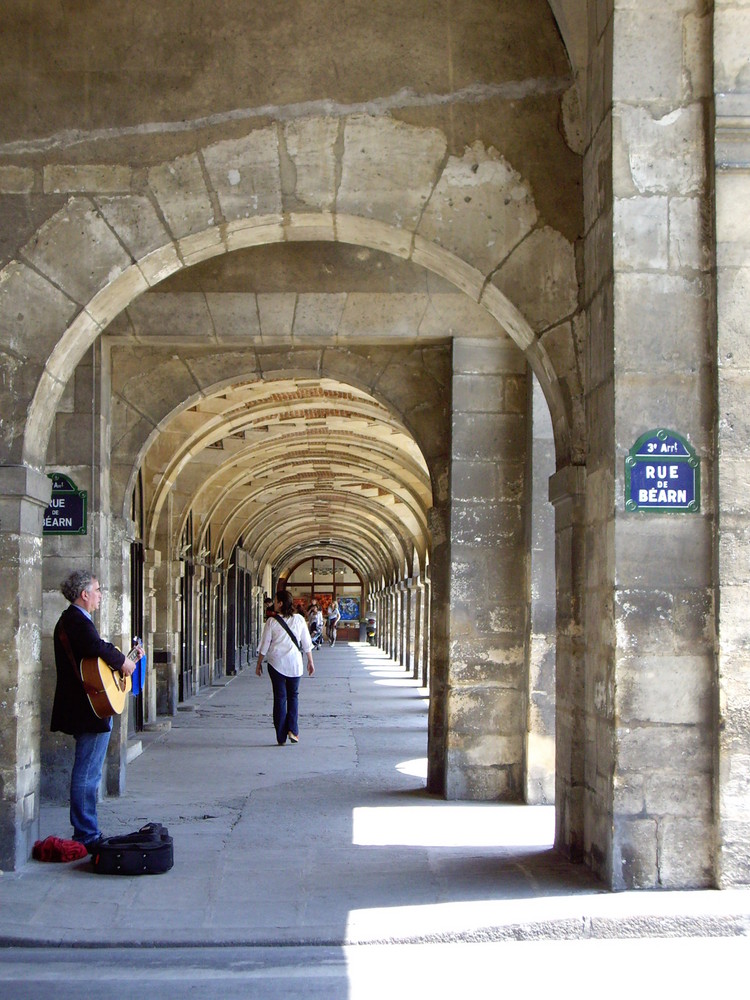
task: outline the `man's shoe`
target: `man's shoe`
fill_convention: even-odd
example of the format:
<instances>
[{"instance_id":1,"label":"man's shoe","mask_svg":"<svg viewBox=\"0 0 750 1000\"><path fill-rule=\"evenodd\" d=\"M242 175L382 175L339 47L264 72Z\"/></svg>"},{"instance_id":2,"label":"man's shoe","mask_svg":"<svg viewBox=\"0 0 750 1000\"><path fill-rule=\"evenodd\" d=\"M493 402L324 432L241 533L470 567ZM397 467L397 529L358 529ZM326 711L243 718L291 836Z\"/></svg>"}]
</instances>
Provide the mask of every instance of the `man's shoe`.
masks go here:
<instances>
[{"instance_id":1,"label":"man's shoe","mask_svg":"<svg viewBox=\"0 0 750 1000\"><path fill-rule=\"evenodd\" d=\"M288 734L289 739L292 744L298 744L299 740L299 736L291 733Z\"/></svg>"}]
</instances>

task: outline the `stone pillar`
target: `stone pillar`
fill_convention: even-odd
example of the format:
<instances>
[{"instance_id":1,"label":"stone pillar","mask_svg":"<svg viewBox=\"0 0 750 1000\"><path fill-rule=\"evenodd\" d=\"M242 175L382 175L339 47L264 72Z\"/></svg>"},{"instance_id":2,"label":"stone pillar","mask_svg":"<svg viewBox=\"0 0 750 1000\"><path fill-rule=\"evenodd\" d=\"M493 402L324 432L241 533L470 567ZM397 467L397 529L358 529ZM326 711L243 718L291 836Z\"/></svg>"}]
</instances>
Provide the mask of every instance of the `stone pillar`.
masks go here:
<instances>
[{"instance_id":1,"label":"stone pillar","mask_svg":"<svg viewBox=\"0 0 750 1000\"><path fill-rule=\"evenodd\" d=\"M423 588L419 576L415 576L412 591L413 599L412 622L412 678L419 681L421 668L421 640Z\"/></svg>"},{"instance_id":2,"label":"stone pillar","mask_svg":"<svg viewBox=\"0 0 750 1000\"><path fill-rule=\"evenodd\" d=\"M571 466L560 470L549 480L549 496L555 511L555 544L557 621L556 632L556 754L555 758L556 848L571 860L581 861L584 851L584 750L585 746L584 673L585 646L582 625L585 579L585 529L584 525L585 471L582 467Z\"/></svg>"},{"instance_id":3,"label":"stone pillar","mask_svg":"<svg viewBox=\"0 0 750 1000\"><path fill-rule=\"evenodd\" d=\"M430 533L432 541L431 557L430 618L430 670L431 682L428 725L427 781L426 788L429 793L445 797L447 793L448 722L447 716L449 685L450 572L450 513L448 488L449 470L447 460L437 472L433 471L433 483L437 483L438 491L433 490L433 506L428 513Z\"/></svg>"},{"instance_id":4,"label":"stone pillar","mask_svg":"<svg viewBox=\"0 0 750 1000\"><path fill-rule=\"evenodd\" d=\"M525 358L510 341L454 340L450 525L450 576L448 600L450 660L446 685L447 753L446 796L451 799L523 801L524 791L527 684L526 673L529 618L528 554L523 505L523 492L527 439Z\"/></svg>"},{"instance_id":5,"label":"stone pillar","mask_svg":"<svg viewBox=\"0 0 750 1000\"><path fill-rule=\"evenodd\" d=\"M134 533L132 521L111 516L101 520L108 525L109 546L100 552L99 576L105 591L100 619L100 633L125 651L129 650L132 637L130 633L131 617L130 594L130 551ZM129 698L122 715L113 717L113 728L108 751L106 773L106 790L109 795L118 796L124 793L126 785Z\"/></svg>"},{"instance_id":6,"label":"stone pillar","mask_svg":"<svg viewBox=\"0 0 750 1000\"><path fill-rule=\"evenodd\" d=\"M0 811L0 869L15 870L28 860L34 840L38 838L40 767L39 763L42 587L42 516L51 496L51 481L43 474L22 466L0 466L0 564L4 568L0 578L3 611L0 644Z\"/></svg>"},{"instance_id":7,"label":"stone pillar","mask_svg":"<svg viewBox=\"0 0 750 1000\"><path fill-rule=\"evenodd\" d=\"M717 343L719 406L717 463L720 488L718 499L718 568L720 595L717 614L718 652L718 732L714 804L717 820L717 883L722 887L750 884L750 641L746 612L750 599L750 496L746 485L750 479L750 414L747 403L750 386L750 237L747 230L750 217L750 69L747 40L750 36L750 6L718 0L714 5L714 84L716 121L715 150L717 301L718 332Z\"/></svg>"},{"instance_id":8,"label":"stone pillar","mask_svg":"<svg viewBox=\"0 0 750 1000\"><path fill-rule=\"evenodd\" d=\"M396 589L395 585L391 585L387 590L388 610L388 646L387 651L391 659L396 659L397 638L396 637L397 624L396 601Z\"/></svg>"},{"instance_id":9,"label":"stone pillar","mask_svg":"<svg viewBox=\"0 0 750 1000\"><path fill-rule=\"evenodd\" d=\"M600 576L600 586L586 613L587 643L586 701L588 746L597 748L586 766L586 852L590 865L618 889L703 887L713 882L712 762L715 743L714 701L715 671L712 574L713 560L715 391L713 289L711 264L707 126L711 119L711 9L701 0L656 6L646 0L614 3L612 98L612 377L601 371L599 407L589 407L591 440L599 443L587 466L587 522L597 525L598 543L587 551L588 578ZM625 511L624 459L642 433L661 426L685 435L702 460L700 513L658 515ZM592 344L609 342L605 328L591 330Z\"/></svg>"},{"instance_id":10,"label":"stone pillar","mask_svg":"<svg viewBox=\"0 0 750 1000\"><path fill-rule=\"evenodd\" d=\"M554 802L555 766L555 640L556 618L554 512L548 497L548 482L555 469L555 451L550 413L538 382L532 377L533 393L529 394L531 413L531 447L529 459L528 481L531 486L529 535L531 540L531 624L530 628L526 795L527 804L546 804Z\"/></svg>"},{"instance_id":11,"label":"stone pillar","mask_svg":"<svg viewBox=\"0 0 750 1000\"><path fill-rule=\"evenodd\" d=\"M432 668L431 667L431 588L428 566L425 574L422 601L422 648L421 652L422 674L422 686L429 687Z\"/></svg>"}]
</instances>

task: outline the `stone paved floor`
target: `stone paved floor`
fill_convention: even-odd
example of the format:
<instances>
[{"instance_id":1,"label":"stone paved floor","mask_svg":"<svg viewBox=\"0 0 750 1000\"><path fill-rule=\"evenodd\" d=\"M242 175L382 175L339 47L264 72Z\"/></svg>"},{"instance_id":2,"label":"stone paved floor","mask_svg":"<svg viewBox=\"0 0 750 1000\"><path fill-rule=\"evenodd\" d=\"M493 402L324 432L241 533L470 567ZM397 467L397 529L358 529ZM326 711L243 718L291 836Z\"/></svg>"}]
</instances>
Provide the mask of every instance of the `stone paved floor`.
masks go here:
<instances>
[{"instance_id":1,"label":"stone paved floor","mask_svg":"<svg viewBox=\"0 0 750 1000\"><path fill-rule=\"evenodd\" d=\"M95 945L116 939L119 944L243 945L453 941L681 934L730 935L750 932L750 892L608 893L582 867L569 865L552 851L553 815L551 808L444 802L424 792L427 697L422 689L380 651L355 643L318 652L316 676L302 680L300 702L300 745L277 747L270 719L271 683L248 670L223 685L204 690L174 719L170 731L147 737L144 752L129 765L127 794L102 802L100 818L106 833L128 832L153 819L167 824L175 840L175 866L169 873L155 877L121 878L95 875L86 861L62 865L31 862L20 872L0 875L0 943ZM45 807L41 820L41 835L69 836L66 807Z\"/></svg>"}]
</instances>

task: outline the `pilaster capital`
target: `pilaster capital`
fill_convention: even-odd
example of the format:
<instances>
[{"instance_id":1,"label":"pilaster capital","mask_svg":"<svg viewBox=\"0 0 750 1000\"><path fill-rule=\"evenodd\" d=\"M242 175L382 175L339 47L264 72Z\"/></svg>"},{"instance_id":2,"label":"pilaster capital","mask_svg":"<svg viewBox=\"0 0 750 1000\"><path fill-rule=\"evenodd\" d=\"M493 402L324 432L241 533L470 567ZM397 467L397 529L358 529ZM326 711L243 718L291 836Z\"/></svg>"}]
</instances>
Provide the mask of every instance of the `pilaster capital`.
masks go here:
<instances>
[{"instance_id":1,"label":"pilaster capital","mask_svg":"<svg viewBox=\"0 0 750 1000\"><path fill-rule=\"evenodd\" d=\"M30 501L46 508L50 504L52 489L52 482L46 474L24 465L12 465L8 466L0 466L0 497L7 499L18 498Z\"/></svg>"},{"instance_id":2,"label":"pilaster capital","mask_svg":"<svg viewBox=\"0 0 750 1000\"><path fill-rule=\"evenodd\" d=\"M582 499L584 495L586 479L586 466L571 465L560 469L549 478L549 500L555 507L559 504L571 500Z\"/></svg>"}]
</instances>

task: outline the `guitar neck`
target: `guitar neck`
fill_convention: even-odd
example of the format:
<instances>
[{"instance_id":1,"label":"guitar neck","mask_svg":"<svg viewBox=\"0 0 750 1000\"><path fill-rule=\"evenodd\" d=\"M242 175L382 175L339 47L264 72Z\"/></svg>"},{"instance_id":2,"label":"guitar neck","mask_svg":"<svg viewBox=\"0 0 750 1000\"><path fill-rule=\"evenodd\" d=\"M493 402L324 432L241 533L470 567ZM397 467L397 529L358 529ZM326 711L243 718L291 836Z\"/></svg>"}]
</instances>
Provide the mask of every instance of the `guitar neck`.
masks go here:
<instances>
[{"instance_id":1,"label":"guitar neck","mask_svg":"<svg viewBox=\"0 0 750 1000\"><path fill-rule=\"evenodd\" d=\"M136 664L141 657L141 655L138 650L141 645L141 641L138 637L134 641L134 646L126 656L126 660L127 659Z\"/></svg>"}]
</instances>

